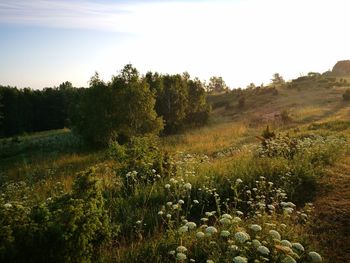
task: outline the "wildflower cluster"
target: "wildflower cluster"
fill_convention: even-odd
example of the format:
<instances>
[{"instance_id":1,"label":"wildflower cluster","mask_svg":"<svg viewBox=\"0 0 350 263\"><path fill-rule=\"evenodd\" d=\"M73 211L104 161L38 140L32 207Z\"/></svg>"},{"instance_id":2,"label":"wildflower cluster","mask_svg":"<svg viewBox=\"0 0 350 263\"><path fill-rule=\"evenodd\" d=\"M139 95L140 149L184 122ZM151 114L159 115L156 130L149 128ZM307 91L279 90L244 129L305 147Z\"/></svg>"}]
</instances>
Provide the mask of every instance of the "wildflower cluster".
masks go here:
<instances>
[{"instance_id":1,"label":"wildflower cluster","mask_svg":"<svg viewBox=\"0 0 350 263\"><path fill-rule=\"evenodd\" d=\"M312 210L312 205L308 204L304 210L297 211L295 204L286 200L286 194L281 188L276 188L272 182L268 182L264 177L260 177L252 188L243 192L238 190L248 188L240 178L233 183L234 194L232 202L222 202L218 193L214 190L209 192L219 200L215 211L207 211L197 217L189 213L179 211L186 211L185 207L195 204L200 205L204 208L204 204L197 204L198 200L190 200L191 196L187 196L186 203L182 198L175 202L169 202L161 208L158 214L167 222L167 238L173 242L173 249L168 250L168 257L176 262L232 262L296 262L322 262L321 256L315 251L307 251L307 248L298 241L296 236L291 233L289 228L297 224L306 222ZM190 184L181 179L172 179L164 186L170 195L174 197L181 193L191 190L192 186L187 188ZM237 207L243 207L241 212ZM190 221L187 216L192 216Z\"/></svg>"}]
</instances>

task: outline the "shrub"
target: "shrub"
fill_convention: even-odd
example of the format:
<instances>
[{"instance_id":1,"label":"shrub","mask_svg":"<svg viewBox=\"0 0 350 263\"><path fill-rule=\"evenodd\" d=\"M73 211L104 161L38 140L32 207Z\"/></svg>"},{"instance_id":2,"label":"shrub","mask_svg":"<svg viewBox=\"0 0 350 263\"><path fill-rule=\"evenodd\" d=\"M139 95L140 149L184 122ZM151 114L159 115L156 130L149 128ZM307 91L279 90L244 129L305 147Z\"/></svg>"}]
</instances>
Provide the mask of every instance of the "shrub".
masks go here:
<instances>
[{"instance_id":1,"label":"shrub","mask_svg":"<svg viewBox=\"0 0 350 263\"><path fill-rule=\"evenodd\" d=\"M241 96L238 101L238 106L239 108L243 108L245 105L245 101L246 101L244 96Z\"/></svg>"},{"instance_id":2,"label":"shrub","mask_svg":"<svg viewBox=\"0 0 350 263\"><path fill-rule=\"evenodd\" d=\"M346 89L343 95L343 100L345 101L349 101L350 99L350 89Z\"/></svg>"},{"instance_id":3,"label":"shrub","mask_svg":"<svg viewBox=\"0 0 350 263\"><path fill-rule=\"evenodd\" d=\"M46 201L36 205L31 206L24 202L8 202L0 198L0 262L95 262L99 260L101 255L99 250L109 241L111 234L111 227L108 215L105 210L103 197L97 182L93 176L93 171L89 171L78 176L74 183L72 193L64 194L58 197L50 198Z\"/></svg>"},{"instance_id":4,"label":"shrub","mask_svg":"<svg viewBox=\"0 0 350 263\"><path fill-rule=\"evenodd\" d=\"M120 164L117 170L117 172L122 178L124 185L124 191L128 194L138 185L145 185L150 184L161 178L168 177L171 172L172 167L170 163L170 158L168 154L161 151L158 147L156 137L152 136L148 136L146 137L135 137L131 138L130 142L125 145L120 145L117 141L112 141L110 145L110 153Z\"/></svg>"}]
</instances>

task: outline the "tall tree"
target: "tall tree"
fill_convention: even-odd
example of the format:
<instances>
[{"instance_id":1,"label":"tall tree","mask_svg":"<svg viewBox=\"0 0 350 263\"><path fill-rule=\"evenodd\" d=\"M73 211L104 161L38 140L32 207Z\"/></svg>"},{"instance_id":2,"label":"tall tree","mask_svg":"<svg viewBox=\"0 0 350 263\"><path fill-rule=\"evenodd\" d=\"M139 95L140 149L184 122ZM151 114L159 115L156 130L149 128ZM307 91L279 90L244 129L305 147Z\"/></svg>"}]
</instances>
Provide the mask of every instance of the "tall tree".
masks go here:
<instances>
[{"instance_id":1,"label":"tall tree","mask_svg":"<svg viewBox=\"0 0 350 263\"><path fill-rule=\"evenodd\" d=\"M163 127L162 119L158 117L154 109L155 103L154 95L151 91L146 81L140 78L137 70L129 64L122 69L118 75L113 77L110 83L106 83L101 80L97 74L91 78L89 90L87 89L79 105L74 120L74 124L75 130L93 144L103 146L107 144L111 138L116 137L121 142L125 142L134 136L152 133L158 133Z\"/></svg>"},{"instance_id":2,"label":"tall tree","mask_svg":"<svg viewBox=\"0 0 350 263\"><path fill-rule=\"evenodd\" d=\"M218 77L214 76L210 78L209 83L207 87L208 92L212 92L219 93L228 90L228 87L222 77Z\"/></svg>"}]
</instances>

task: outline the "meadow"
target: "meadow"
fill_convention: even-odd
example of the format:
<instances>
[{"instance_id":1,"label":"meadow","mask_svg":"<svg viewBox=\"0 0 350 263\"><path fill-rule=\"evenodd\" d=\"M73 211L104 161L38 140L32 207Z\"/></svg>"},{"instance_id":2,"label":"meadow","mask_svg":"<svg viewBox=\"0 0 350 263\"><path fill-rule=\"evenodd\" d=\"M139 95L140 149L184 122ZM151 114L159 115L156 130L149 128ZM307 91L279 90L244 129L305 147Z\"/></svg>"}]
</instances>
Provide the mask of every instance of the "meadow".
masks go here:
<instances>
[{"instance_id":1,"label":"meadow","mask_svg":"<svg viewBox=\"0 0 350 263\"><path fill-rule=\"evenodd\" d=\"M209 123L202 127L188 129L179 134L156 137L136 137L126 144L110 143L107 149L97 150L85 146L82 140L68 129L37 133L0 140L0 262L233 262L237 263L258 262L349 262L350 188L348 184L350 172L348 142L350 138L350 104L342 98L347 87L336 82L325 85L311 79L294 86L284 85L270 86L242 91L245 99L240 101L242 95L231 91L212 95L207 98L212 107Z\"/></svg>"}]
</instances>

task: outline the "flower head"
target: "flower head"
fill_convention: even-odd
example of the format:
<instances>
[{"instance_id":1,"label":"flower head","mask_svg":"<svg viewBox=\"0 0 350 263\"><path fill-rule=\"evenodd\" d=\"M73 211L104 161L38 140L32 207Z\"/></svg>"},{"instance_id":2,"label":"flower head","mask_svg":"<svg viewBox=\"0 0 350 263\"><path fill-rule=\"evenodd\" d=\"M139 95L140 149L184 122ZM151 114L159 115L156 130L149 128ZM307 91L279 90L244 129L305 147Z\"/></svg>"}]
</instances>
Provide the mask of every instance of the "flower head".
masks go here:
<instances>
[{"instance_id":1,"label":"flower head","mask_svg":"<svg viewBox=\"0 0 350 263\"><path fill-rule=\"evenodd\" d=\"M281 237L278 231L274 230L270 230L269 232L270 236L274 239L281 240Z\"/></svg>"},{"instance_id":2,"label":"flower head","mask_svg":"<svg viewBox=\"0 0 350 263\"><path fill-rule=\"evenodd\" d=\"M191 230L196 228L197 227L196 223L192 222L187 222L186 225L187 226L189 227L187 228Z\"/></svg>"},{"instance_id":3,"label":"flower head","mask_svg":"<svg viewBox=\"0 0 350 263\"><path fill-rule=\"evenodd\" d=\"M268 255L270 252L268 248L264 246L259 246L257 249L258 252L264 255Z\"/></svg>"},{"instance_id":4,"label":"flower head","mask_svg":"<svg viewBox=\"0 0 350 263\"><path fill-rule=\"evenodd\" d=\"M292 243L292 247L297 250L299 251L303 251L301 252L305 251L304 247L299 243Z\"/></svg>"},{"instance_id":5,"label":"flower head","mask_svg":"<svg viewBox=\"0 0 350 263\"><path fill-rule=\"evenodd\" d=\"M203 232L200 231L196 233L196 237L198 238L202 238L206 236L205 235Z\"/></svg>"},{"instance_id":6,"label":"flower head","mask_svg":"<svg viewBox=\"0 0 350 263\"><path fill-rule=\"evenodd\" d=\"M247 263L247 261L248 263L247 258L239 256L236 256L233 260L234 263Z\"/></svg>"},{"instance_id":7,"label":"flower head","mask_svg":"<svg viewBox=\"0 0 350 263\"><path fill-rule=\"evenodd\" d=\"M316 252L313 251L308 253L309 256L312 260L312 262L322 262L322 257Z\"/></svg>"},{"instance_id":8,"label":"flower head","mask_svg":"<svg viewBox=\"0 0 350 263\"><path fill-rule=\"evenodd\" d=\"M255 232L258 232L262 230L262 227L260 225L256 224L252 224L252 226L251 224L249 228Z\"/></svg>"},{"instance_id":9,"label":"flower head","mask_svg":"<svg viewBox=\"0 0 350 263\"><path fill-rule=\"evenodd\" d=\"M247 233L241 231L236 233L235 234L234 236L237 241L237 242L242 243L244 243L251 238L249 236Z\"/></svg>"},{"instance_id":10,"label":"flower head","mask_svg":"<svg viewBox=\"0 0 350 263\"><path fill-rule=\"evenodd\" d=\"M217 229L215 227L211 226L210 226L206 228L205 232L210 235L217 233Z\"/></svg>"},{"instance_id":11,"label":"flower head","mask_svg":"<svg viewBox=\"0 0 350 263\"><path fill-rule=\"evenodd\" d=\"M178 246L176 250L178 252L183 253L187 251L187 248L184 246Z\"/></svg>"},{"instance_id":12,"label":"flower head","mask_svg":"<svg viewBox=\"0 0 350 263\"><path fill-rule=\"evenodd\" d=\"M225 237L229 237L230 236L230 232L226 230L222 230L224 231L221 231L220 236Z\"/></svg>"},{"instance_id":13,"label":"flower head","mask_svg":"<svg viewBox=\"0 0 350 263\"><path fill-rule=\"evenodd\" d=\"M185 226L181 226L178 231L179 233L183 233L188 232L188 228L189 229L187 225L183 225Z\"/></svg>"},{"instance_id":14,"label":"flower head","mask_svg":"<svg viewBox=\"0 0 350 263\"><path fill-rule=\"evenodd\" d=\"M176 259L179 260L184 260L188 257L183 253L177 253L176 255Z\"/></svg>"}]
</instances>

